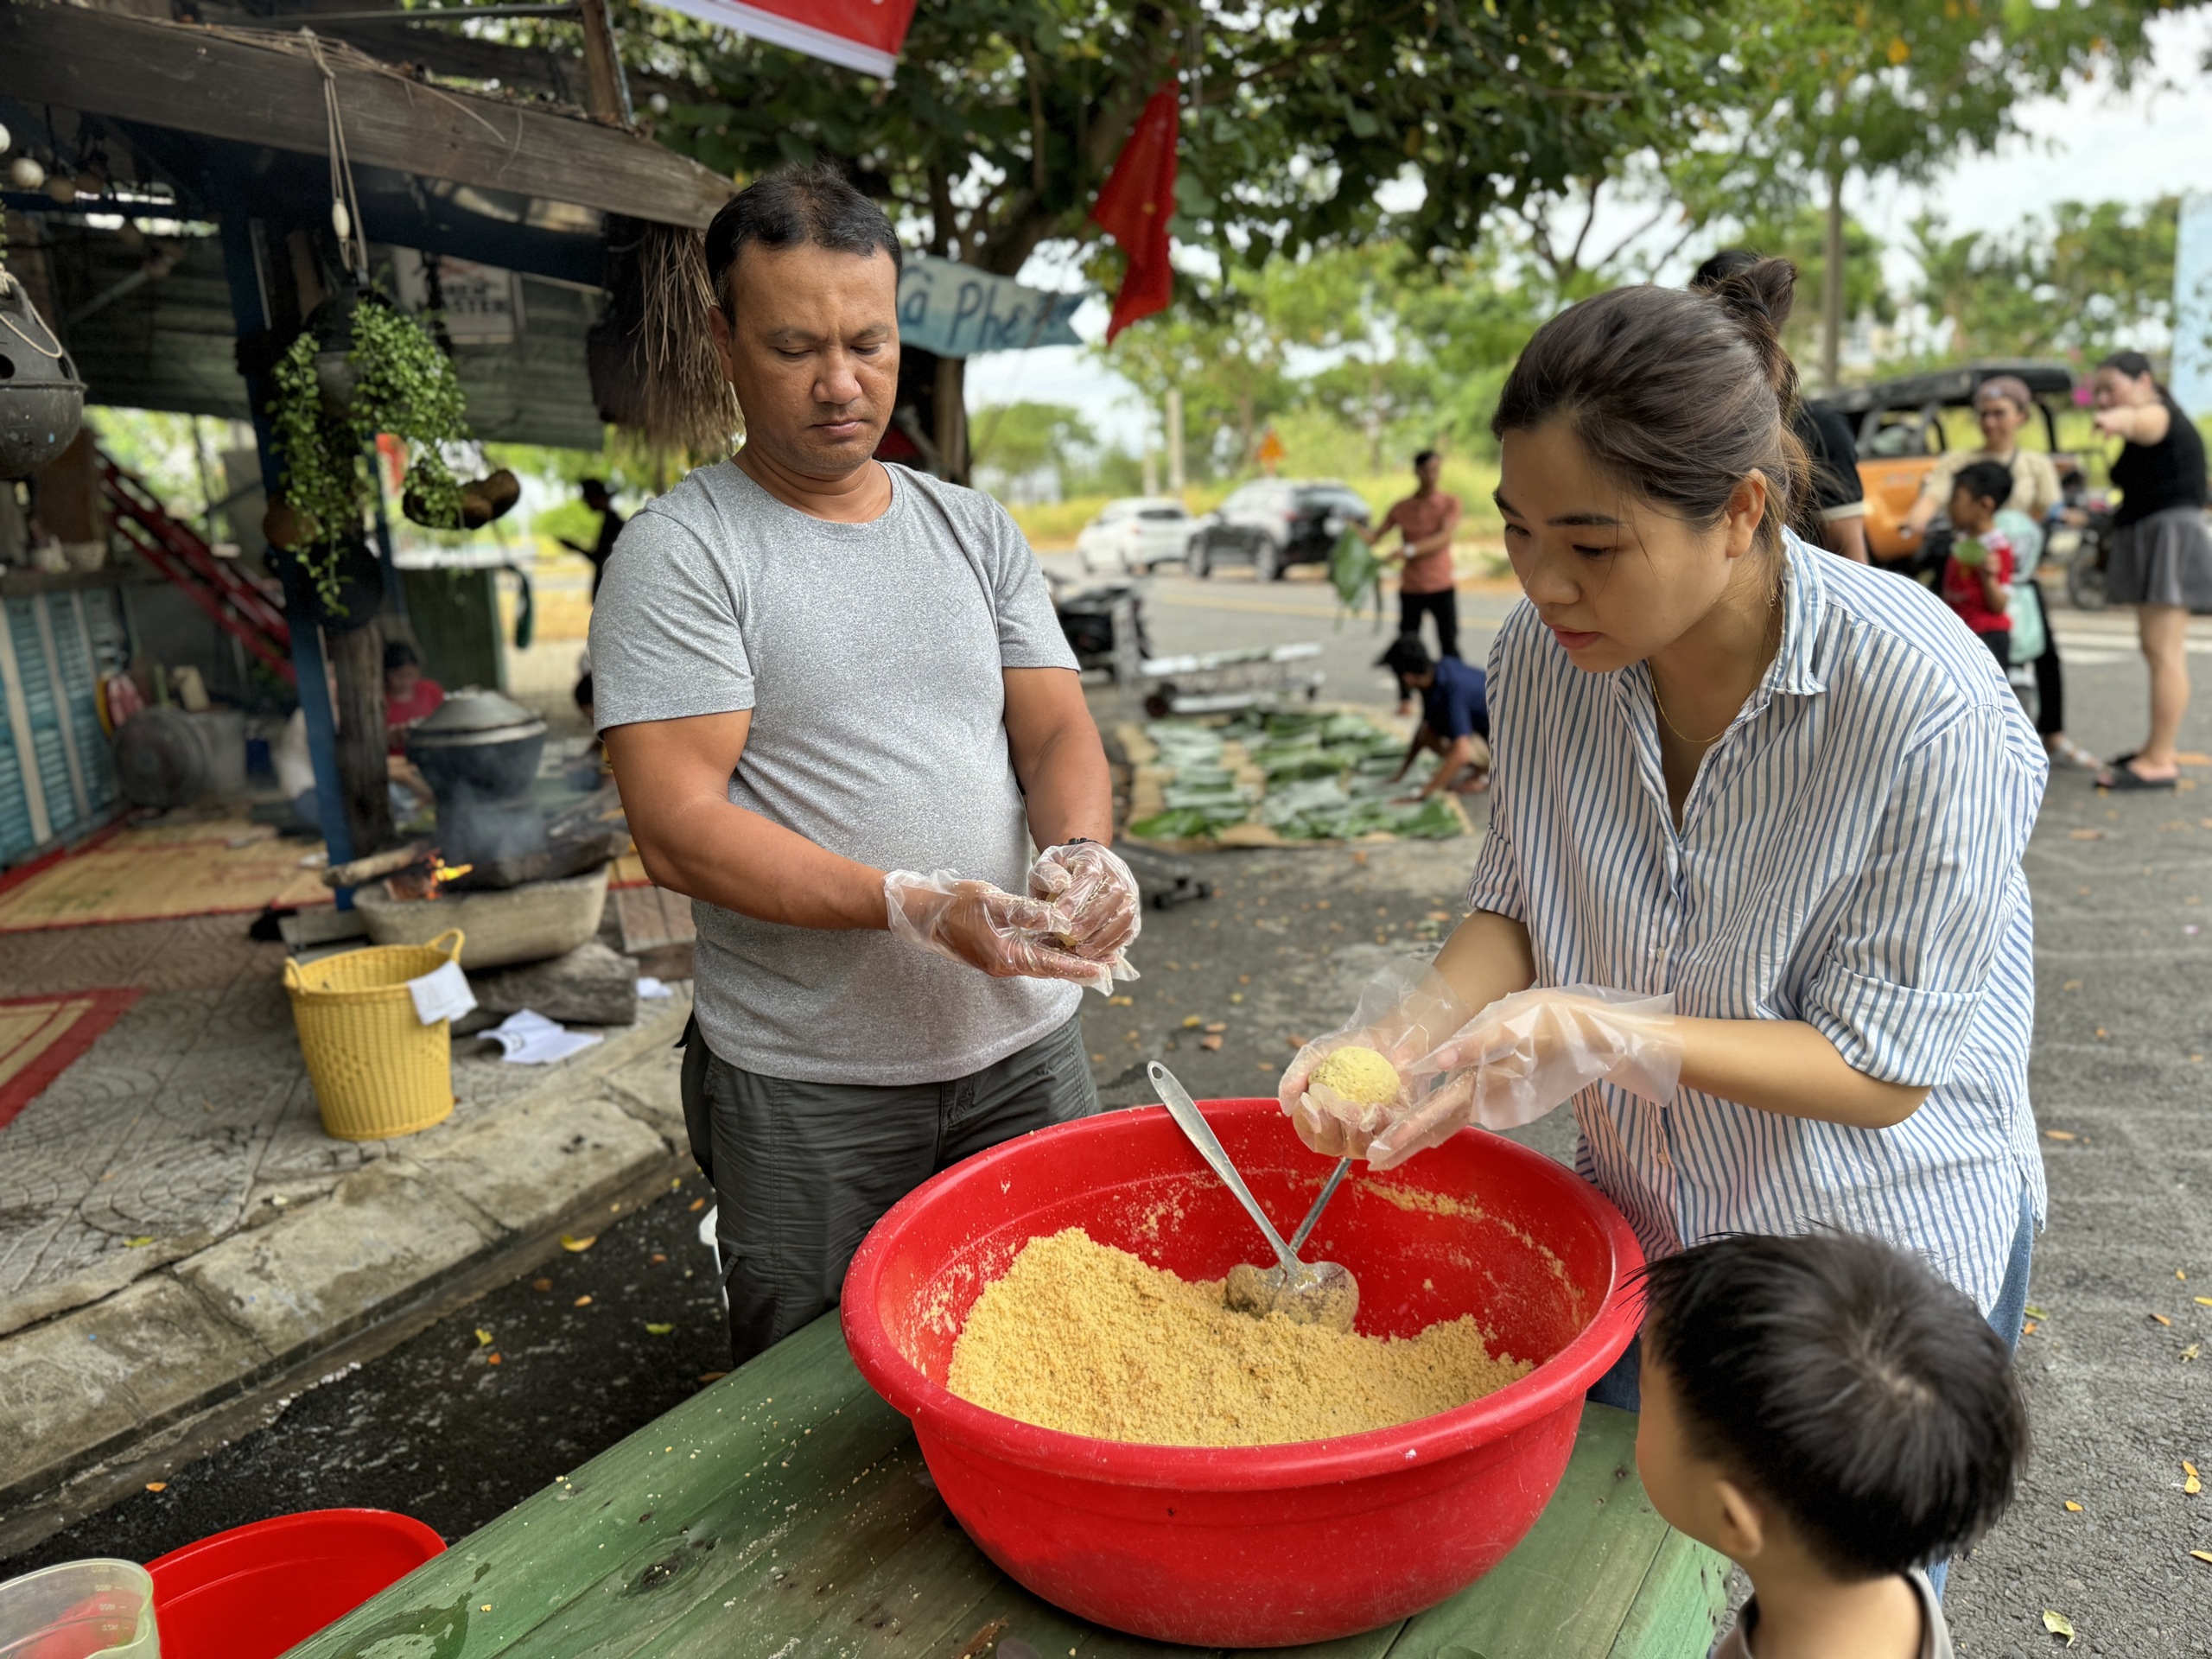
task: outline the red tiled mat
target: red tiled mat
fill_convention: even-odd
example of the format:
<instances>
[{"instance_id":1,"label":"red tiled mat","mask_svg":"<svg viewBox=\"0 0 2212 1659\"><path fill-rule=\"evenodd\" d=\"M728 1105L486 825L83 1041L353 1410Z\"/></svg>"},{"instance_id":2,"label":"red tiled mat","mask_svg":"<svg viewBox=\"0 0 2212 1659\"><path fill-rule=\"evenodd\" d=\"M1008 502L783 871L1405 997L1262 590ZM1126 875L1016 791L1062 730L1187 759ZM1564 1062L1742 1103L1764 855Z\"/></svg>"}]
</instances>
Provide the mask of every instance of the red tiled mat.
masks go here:
<instances>
[{"instance_id":1,"label":"red tiled mat","mask_svg":"<svg viewBox=\"0 0 2212 1659\"><path fill-rule=\"evenodd\" d=\"M0 1001L0 1127L3 1127L92 1046L143 994L137 988L99 988L69 994Z\"/></svg>"}]
</instances>

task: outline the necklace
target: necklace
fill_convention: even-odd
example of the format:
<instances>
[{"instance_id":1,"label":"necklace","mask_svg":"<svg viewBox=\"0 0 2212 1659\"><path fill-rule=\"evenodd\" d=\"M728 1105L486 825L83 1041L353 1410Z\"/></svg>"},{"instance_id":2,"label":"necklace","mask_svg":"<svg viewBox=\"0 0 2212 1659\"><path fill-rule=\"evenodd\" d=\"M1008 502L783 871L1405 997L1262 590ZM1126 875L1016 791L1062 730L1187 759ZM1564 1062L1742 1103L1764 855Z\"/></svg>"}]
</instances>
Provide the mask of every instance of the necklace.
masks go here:
<instances>
[{"instance_id":1,"label":"necklace","mask_svg":"<svg viewBox=\"0 0 2212 1659\"><path fill-rule=\"evenodd\" d=\"M1720 732L1704 739L1694 737L1684 732L1668 715L1657 690L1656 676L1651 676L1651 685L1655 708L1663 723L1681 741L1694 747L1710 747L1728 728L1725 725ZM1732 723L1732 715L1729 723Z\"/></svg>"},{"instance_id":2,"label":"necklace","mask_svg":"<svg viewBox=\"0 0 2212 1659\"><path fill-rule=\"evenodd\" d=\"M1656 673L1647 662L1647 675L1650 682L1655 709L1660 719L1679 741L1694 747L1707 747L1717 741L1736 718L1732 714L1719 731L1707 738L1696 738L1684 732L1669 716L1658 692ZM1781 618L1778 607L1770 613L1762 640L1761 656L1764 660L1770 653L1769 640L1777 642Z\"/></svg>"}]
</instances>

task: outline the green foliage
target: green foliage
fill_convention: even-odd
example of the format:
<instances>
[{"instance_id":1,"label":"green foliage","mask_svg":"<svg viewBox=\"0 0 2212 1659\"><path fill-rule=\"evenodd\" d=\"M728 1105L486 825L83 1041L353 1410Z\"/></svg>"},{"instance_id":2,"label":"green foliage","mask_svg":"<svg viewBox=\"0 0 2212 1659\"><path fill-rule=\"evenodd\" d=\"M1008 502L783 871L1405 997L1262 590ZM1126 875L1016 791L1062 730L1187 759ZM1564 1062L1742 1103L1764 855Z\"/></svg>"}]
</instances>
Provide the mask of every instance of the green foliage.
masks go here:
<instances>
[{"instance_id":1,"label":"green foliage","mask_svg":"<svg viewBox=\"0 0 2212 1659\"><path fill-rule=\"evenodd\" d=\"M1916 298L1952 324L1952 354L1963 357L2063 355L2093 362L2130 339L2171 327L2178 201L2170 195L2148 205L2063 202L2005 234L1974 233L1951 237L1941 220L1925 217L1914 225L1915 252L1923 274Z\"/></svg>"},{"instance_id":2,"label":"green foliage","mask_svg":"<svg viewBox=\"0 0 2212 1659\"><path fill-rule=\"evenodd\" d=\"M1824 210L1812 204L1800 204L1791 213L1747 224L1731 243L1766 255L1787 257L1797 266L1799 276L1795 307L1783 334L1785 345L1802 361L1817 353L1826 263ZM1883 241L1857 219L1847 215L1844 225L1844 315L1847 318L1868 315L1885 323L1897 315L1896 296L1890 291L1881 264Z\"/></svg>"},{"instance_id":3,"label":"green foliage","mask_svg":"<svg viewBox=\"0 0 2212 1659\"><path fill-rule=\"evenodd\" d=\"M979 469L987 467L1008 477L1019 477L1051 465L1065 475L1076 468L1096 446L1096 437L1077 410L1067 405L1018 401L1006 404L976 410L970 414L969 434L972 465Z\"/></svg>"},{"instance_id":4,"label":"green foliage","mask_svg":"<svg viewBox=\"0 0 2212 1659\"><path fill-rule=\"evenodd\" d=\"M298 553L326 607L339 605L338 565L374 498L375 483L367 461L378 435L389 434L403 442L409 454L404 485L423 519L433 526L461 527L461 493L440 446L468 440L464 400L450 364L427 332L411 318L377 297L368 296L353 308L346 359L355 378L351 399L342 411L333 409L322 397L316 370L317 340L310 333L298 337L274 370L271 421L285 470L285 495L301 520Z\"/></svg>"},{"instance_id":5,"label":"green foliage","mask_svg":"<svg viewBox=\"0 0 2212 1659\"><path fill-rule=\"evenodd\" d=\"M888 83L820 65L754 39L720 35L655 16L647 57L658 70L692 77L701 94L661 118L657 136L719 171L746 177L785 161L836 156L925 235L931 250L1012 274L1042 239L1095 237L1084 215L1147 95L1179 75L1185 92L1177 237L1257 268L1279 251L1363 238L1380 224L1376 190L1409 174L1427 187L1402 232L1416 249L1471 247L1498 200L1605 174L1640 152L1674 152L1719 113L1731 91L1732 12L1681 0L1338 0L1243 12L1134 0L938 0L917 10L897 79Z\"/></svg>"}]
</instances>

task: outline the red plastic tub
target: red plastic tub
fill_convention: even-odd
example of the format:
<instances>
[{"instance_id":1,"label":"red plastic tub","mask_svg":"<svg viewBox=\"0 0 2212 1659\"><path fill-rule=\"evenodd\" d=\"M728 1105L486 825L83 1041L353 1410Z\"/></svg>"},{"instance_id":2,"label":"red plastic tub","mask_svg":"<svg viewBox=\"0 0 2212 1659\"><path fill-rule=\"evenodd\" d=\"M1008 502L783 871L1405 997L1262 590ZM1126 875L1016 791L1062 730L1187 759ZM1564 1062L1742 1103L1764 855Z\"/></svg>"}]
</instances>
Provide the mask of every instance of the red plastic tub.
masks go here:
<instances>
[{"instance_id":1,"label":"red plastic tub","mask_svg":"<svg viewBox=\"0 0 2212 1659\"><path fill-rule=\"evenodd\" d=\"M1021 1423L955 1398L943 1386L953 1344L976 1298L1029 1238L1072 1226L1188 1278L1217 1277L1266 1253L1255 1229L1160 1107L1105 1115L1024 1136L969 1160L918 1187L884 1217L856 1254L843 1288L842 1323L853 1357L871 1385L910 1420L940 1495L974 1541L1008 1574L1046 1599L1093 1622L1157 1640L1228 1649L1322 1641L1377 1627L1440 1602L1492 1567L1527 1533L1555 1488L1571 1452L1586 1389L1628 1345L1641 1311L1629 1278L1643 1259L1626 1222L1604 1198L1551 1160L1494 1135L1470 1130L1387 1175L1357 1174L1337 1196L1306 1255L1344 1262L1360 1280L1359 1330L1401 1336L1473 1311L1507 1354L1539 1362L1532 1374L1481 1402L1394 1429L1287 1446L1217 1449L1147 1446L1088 1439ZM1273 1099L1203 1103L1206 1116L1277 1224L1295 1224L1331 1166L1304 1149Z\"/></svg>"},{"instance_id":2,"label":"red plastic tub","mask_svg":"<svg viewBox=\"0 0 2212 1659\"><path fill-rule=\"evenodd\" d=\"M402 1514L368 1509L336 1509L281 1516L220 1532L175 1550L149 1563L162 1659L274 1659L442 1551L442 1540L430 1527Z\"/></svg>"}]
</instances>

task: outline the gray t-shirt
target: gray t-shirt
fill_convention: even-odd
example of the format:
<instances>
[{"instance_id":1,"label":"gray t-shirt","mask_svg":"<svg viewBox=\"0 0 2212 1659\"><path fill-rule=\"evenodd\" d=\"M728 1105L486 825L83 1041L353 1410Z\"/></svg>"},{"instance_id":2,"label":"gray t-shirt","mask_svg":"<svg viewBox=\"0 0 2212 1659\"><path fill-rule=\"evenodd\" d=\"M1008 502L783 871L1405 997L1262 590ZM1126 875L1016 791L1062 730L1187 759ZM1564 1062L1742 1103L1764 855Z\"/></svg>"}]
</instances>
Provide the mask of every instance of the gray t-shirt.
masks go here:
<instances>
[{"instance_id":1,"label":"gray t-shirt","mask_svg":"<svg viewBox=\"0 0 2212 1659\"><path fill-rule=\"evenodd\" d=\"M599 728L753 709L748 741L728 789L729 800L839 854L885 868L945 869L1023 892L1031 849L1005 731L1002 668L1076 667L1033 554L1004 510L987 496L891 465L891 505L870 524L827 523L782 505L728 461L700 469L632 518L621 534L595 602L589 643ZM890 1085L951 1080L991 1065L1058 1028L1074 1014L1081 991L1062 982L993 977L871 931L817 931L763 922L697 900L696 1014L713 1052L744 1070L803 1081Z\"/></svg>"}]
</instances>

